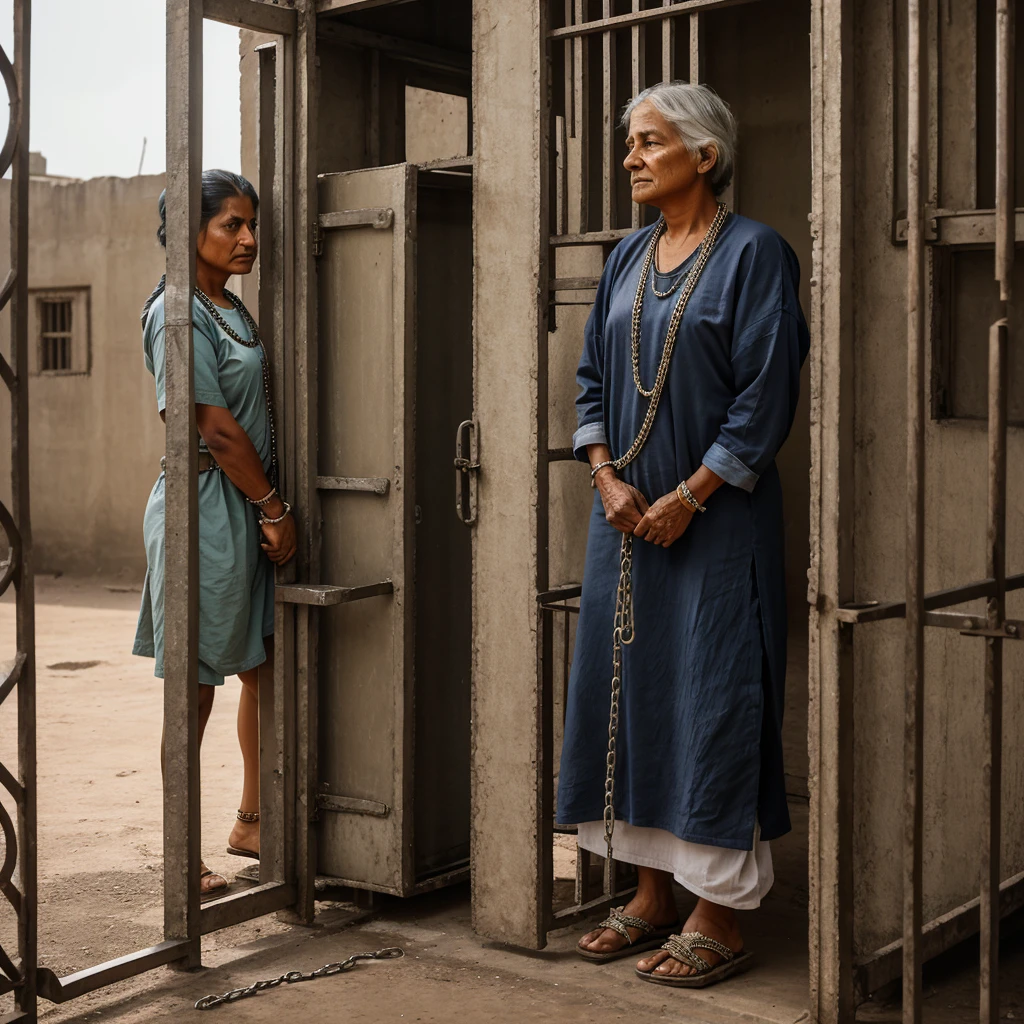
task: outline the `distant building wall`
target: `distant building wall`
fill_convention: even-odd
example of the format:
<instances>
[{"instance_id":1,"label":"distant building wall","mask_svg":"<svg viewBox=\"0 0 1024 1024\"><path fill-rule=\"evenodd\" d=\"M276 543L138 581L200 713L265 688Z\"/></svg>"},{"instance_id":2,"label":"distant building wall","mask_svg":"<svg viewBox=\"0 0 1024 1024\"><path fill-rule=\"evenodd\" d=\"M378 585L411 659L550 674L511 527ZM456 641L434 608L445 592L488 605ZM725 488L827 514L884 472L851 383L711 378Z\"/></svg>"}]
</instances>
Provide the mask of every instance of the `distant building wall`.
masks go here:
<instances>
[{"instance_id":1,"label":"distant building wall","mask_svg":"<svg viewBox=\"0 0 1024 1024\"><path fill-rule=\"evenodd\" d=\"M30 184L29 289L73 290L88 288L90 348L86 372L30 374L30 478L36 569L41 572L94 573L140 579L146 569L141 522L164 448L164 428L156 410L154 384L143 363L139 310L163 271L164 254L156 240L157 201L165 180L161 176L85 180L34 178ZM0 389L0 495L9 498L10 422L7 389ZM0 223L8 222L10 181L0 181ZM0 315L0 348L9 355L9 317ZM38 340L35 296L30 311L30 345ZM0 257L0 276L5 276L10 262L6 251ZM78 303L73 333L81 327Z\"/></svg>"}]
</instances>

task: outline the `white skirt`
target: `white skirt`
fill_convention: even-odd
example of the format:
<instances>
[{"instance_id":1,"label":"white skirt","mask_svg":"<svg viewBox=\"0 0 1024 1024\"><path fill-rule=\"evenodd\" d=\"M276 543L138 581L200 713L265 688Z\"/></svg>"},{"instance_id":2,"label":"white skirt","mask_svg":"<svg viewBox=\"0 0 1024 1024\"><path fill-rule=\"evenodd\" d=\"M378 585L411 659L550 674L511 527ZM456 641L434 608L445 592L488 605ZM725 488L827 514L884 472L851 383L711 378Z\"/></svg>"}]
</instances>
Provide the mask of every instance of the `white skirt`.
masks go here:
<instances>
[{"instance_id":1,"label":"white skirt","mask_svg":"<svg viewBox=\"0 0 1024 1024\"><path fill-rule=\"evenodd\" d=\"M616 820L613 837L614 858L622 862L670 872L678 883L697 896L718 904L738 910L756 909L773 884L774 878L770 842L760 840L759 826L755 826L752 851L745 851L688 842L665 830L635 826ZM577 842L580 847L603 857L607 848L602 820L578 824Z\"/></svg>"}]
</instances>

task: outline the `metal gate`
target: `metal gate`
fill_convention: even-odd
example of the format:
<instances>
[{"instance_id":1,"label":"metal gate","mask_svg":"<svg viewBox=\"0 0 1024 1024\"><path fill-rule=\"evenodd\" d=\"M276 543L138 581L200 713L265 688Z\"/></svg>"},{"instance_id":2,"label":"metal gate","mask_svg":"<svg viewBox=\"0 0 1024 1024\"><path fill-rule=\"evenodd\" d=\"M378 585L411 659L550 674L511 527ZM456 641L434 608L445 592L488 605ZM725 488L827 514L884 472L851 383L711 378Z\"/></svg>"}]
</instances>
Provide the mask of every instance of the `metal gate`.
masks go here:
<instances>
[{"instance_id":1,"label":"metal gate","mask_svg":"<svg viewBox=\"0 0 1024 1024\"><path fill-rule=\"evenodd\" d=\"M316 485L306 470L315 440L315 377L306 361L316 329L313 241L315 174L312 161L315 3L303 0L284 6L268 0L167 0L167 461L164 836L164 942L63 978L37 965L37 921L34 615L28 483L27 335L28 145L30 0L14 0L15 63L0 50L0 70L10 97L9 128L0 156L0 168L13 167L11 214L12 270L0 293L0 309L9 303L12 311L12 361L0 360L0 376L12 394L12 512L0 505L0 520L11 550L0 576L0 593L13 583L17 591L17 659L0 688L0 702L18 686L19 777L0 764L0 782L18 805L17 832L0 804L5 849L0 888L19 917L19 965L0 948L0 994L14 991L16 1010L2 1020L34 1022L38 996L59 1003L162 965L199 966L201 935L272 912L292 908L300 921L313 917L315 858L312 824L315 814L315 607L325 602L324 588L294 582L315 572L314 532ZM272 36L259 53L260 190L263 196L260 319L275 371L275 397L286 445L280 453L284 489L303 511L296 564L278 572L273 685L260 685L262 854L258 885L200 905L199 866L197 459L191 316L200 189L202 124L202 30L204 17Z\"/></svg>"},{"instance_id":2,"label":"metal gate","mask_svg":"<svg viewBox=\"0 0 1024 1024\"><path fill-rule=\"evenodd\" d=\"M0 764L0 783L17 805L17 826L0 803L0 827L3 831L4 856L0 871L0 889L18 917L18 964L14 964L11 951L0 950L0 994L14 992L15 1010L3 1019L13 1022L35 1020L37 875L36 862L36 798L34 586L29 491L28 426L28 220L31 0L14 0L14 61L0 47L0 71L9 97L9 124L0 155L0 176L12 169L10 224L11 270L0 291L0 309L11 307L11 362L0 357L0 375L11 396L12 419L11 510L0 503L0 521L10 550L0 570L0 594L14 584L16 591L17 623L17 649L12 669L0 684L0 704L17 688L18 761L17 776Z\"/></svg>"}]
</instances>

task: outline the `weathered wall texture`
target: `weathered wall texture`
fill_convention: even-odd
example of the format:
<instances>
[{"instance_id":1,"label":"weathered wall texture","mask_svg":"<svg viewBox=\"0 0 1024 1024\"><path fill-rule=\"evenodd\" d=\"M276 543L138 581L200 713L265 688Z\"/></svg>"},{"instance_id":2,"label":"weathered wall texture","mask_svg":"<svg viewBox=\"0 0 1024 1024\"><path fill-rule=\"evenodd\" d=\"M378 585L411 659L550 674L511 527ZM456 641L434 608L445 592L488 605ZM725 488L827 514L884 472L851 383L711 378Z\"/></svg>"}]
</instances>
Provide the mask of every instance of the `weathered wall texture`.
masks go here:
<instances>
[{"instance_id":1,"label":"weathered wall texture","mask_svg":"<svg viewBox=\"0 0 1024 1024\"><path fill-rule=\"evenodd\" d=\"M906 421L906 248L892 243L892 219L901 199L893 180L905 175L905 165L894 153L893 84L901 79L894 65L891 5L883 0L868 0L859 15L856 84L855 300L851 311L855 324L855 600L900 600L904 592ZM980 882L983 642L948 629L926 629L924 915L927 922L976 896ZM903 712L903 620L855 627L855 878L855 947L861 955L896 939L900 933ZM926 426L926 592L984 578L987 490L986 423L929 419ZM1018 741L1024 727L1024 644L1005 643L1003 878L1024 870L1024 749ZM967 115L945 125L942 208L972 206L968 184L974 153ZM1008 446L1009 487L1007 535L1008 571L1024 569L1024 429L1011 427ZM954 3L944 58L970 56L973 4ZM966 75L956 71L943 75L942 108L964 101ZM1024 615L1024 594L1009 595L1009 617Z\"/></svg>"},{"instance_id":2,"label":"weathered wall texture","mask_svg":"<svg viewBox=\"0 0 1024 1024\"><path fill-rule=\"evenodd\" d=\"M35 178L30 184L29 288L91 288L91 366L89 374L29 378L32 518L38 572L99 573L141 579L146 567L141 522L149 493L157 476L164 447L164 429L156 410L153 378L144 368L139 320L141 306L163 271L163 251L156 242L157 202L164 176L147 176L128 179L100 178L86 181ZM9 494L9 402L4 388L0 413L0 494ZM11 183L0 183L0 223L7 223ZM0 317L0 346L9 352L9 321ZM4 252L0 275L6 274L10 262Z\"/></svg>"}]
</instances>

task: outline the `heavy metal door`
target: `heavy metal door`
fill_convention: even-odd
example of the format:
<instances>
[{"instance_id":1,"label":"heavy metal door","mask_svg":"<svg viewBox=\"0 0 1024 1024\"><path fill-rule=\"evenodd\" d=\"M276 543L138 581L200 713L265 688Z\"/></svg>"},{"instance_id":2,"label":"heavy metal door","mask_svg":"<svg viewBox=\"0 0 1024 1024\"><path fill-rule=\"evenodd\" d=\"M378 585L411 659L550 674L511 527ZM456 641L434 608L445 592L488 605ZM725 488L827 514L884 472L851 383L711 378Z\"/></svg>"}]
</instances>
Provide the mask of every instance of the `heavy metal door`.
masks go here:
<instances>
[{"instance_id":1,"label":"heavy metal door","mask_svg":"<svg viewBox=\"0 0 1024 1024\"><path fill-rule=\"evenodd\" d=\"M346 602L322 612L319 631L320 723L319 872L358 886L403 894L412 877L412 693L413 633L411 592L414 550L413 389L405 384L415 380L414 285L415 168L405 165L322 176L319 187L321 242L319 388L317 479L321 508L321 578L335 585L371 589L369 599Z\"/></svg>"}]
</instances>

